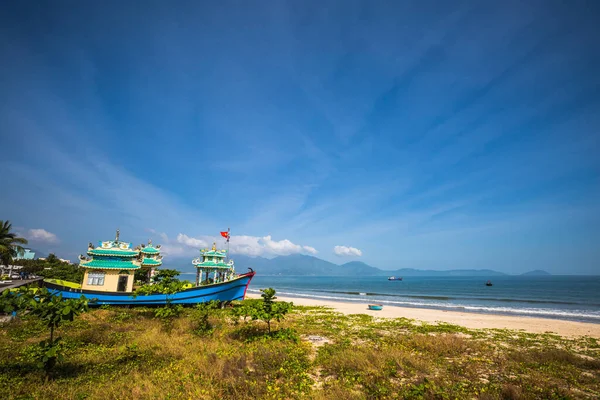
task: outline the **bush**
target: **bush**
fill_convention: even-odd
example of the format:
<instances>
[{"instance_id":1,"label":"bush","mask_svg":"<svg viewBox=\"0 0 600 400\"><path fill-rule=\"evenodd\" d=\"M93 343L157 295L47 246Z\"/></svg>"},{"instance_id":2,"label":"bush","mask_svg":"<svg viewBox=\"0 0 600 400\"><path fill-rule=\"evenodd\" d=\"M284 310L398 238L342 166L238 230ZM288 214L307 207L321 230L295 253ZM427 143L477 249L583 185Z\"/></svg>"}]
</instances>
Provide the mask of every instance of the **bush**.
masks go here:
<instances>
[{"instance_id":1,"label":"bush","mask_svg":"<svg viewBox=\"0 0 600 400\"><path fill-rule=\"evenodd\" d=\"M276 291L271 288L266 289L261 289L261 296L263 300L262 303L256 303L261 306L256 307L252 315L252 320L261 320L267 323L269 335L271 332L271 321L275 320L279 322L291 309L293 305L292 303L282 302L275 302L276 296L275 298Z\"/></svg>"},{"instance_id":2,"label":"bush","mask_svg":"<svg viewBox=\"0 0 600 400\"><path fill-rule=\"evenodd\" d=\"M179 317L183 309L183 305L173 305L172 300L170 296L182 290L190 282L186 281L181 281L176 278L180 273L179 271L166 269L160 271L154 278L153 283L139 287L134 293L134 296L154 294L165 294L166 306L155 309L154 313L155 317L164 321L166 327L170 329L171 325L170 323L173 318Z\"/></svg>"},{"instance_id":3,"label":"bush","mask_svg":"<svg viewBox=\"0 0 600 400\"><path fill-rule=\"evenodd\" d=\"M209 320L210 315L212 311L218 309L220 306L220 302L213 300L209 302L201 303L196 305L195 309L192 315L192 319L194 323L195 327L193 331L199 335L204 335L212 333L214 329L212 325Z\"/></svg>"},{"instance_id":4,"label":"bush","mask_svg":"<svg viewBox=\"0 0 600 400\"><path fill-rule=\"evenodd\" d=\"M293 303L281 302L275 302L276 298L275 296L276 292L273 288L269 288L267 289L261 289L262 295L261 294L262 300L247 300L237 305L235 305L231 312L232 318L235 324L239 323L239 319L243 317L245 322L249 316L252 320L259 320L267 323L268 333L271 334L271 324L273 320L281 321L284 317L293 307Z\"/></svg>"}]
</instances>

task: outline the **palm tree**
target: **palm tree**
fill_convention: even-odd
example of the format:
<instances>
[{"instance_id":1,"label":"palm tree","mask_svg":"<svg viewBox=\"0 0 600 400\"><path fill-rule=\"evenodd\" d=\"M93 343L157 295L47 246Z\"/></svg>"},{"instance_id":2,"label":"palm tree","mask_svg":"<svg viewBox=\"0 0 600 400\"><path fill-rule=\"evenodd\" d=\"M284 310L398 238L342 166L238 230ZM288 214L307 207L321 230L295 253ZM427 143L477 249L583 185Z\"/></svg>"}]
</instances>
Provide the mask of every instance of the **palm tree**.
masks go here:
<instances>
[{"instance_id":1,"label":"palm tree","mask_svg":"<svg viewBox=\"0 0 600 400\"><path fill-rule=\"evenodd\" d=\"M9 220L5 221L0 220L0 266L5 266L8 268L12 263L13 258L22 255L25 250L21 245L27 244L29 242L24 238L18 237L15 233L11 232L12 226Z\"/></svg>"}]
</instances>

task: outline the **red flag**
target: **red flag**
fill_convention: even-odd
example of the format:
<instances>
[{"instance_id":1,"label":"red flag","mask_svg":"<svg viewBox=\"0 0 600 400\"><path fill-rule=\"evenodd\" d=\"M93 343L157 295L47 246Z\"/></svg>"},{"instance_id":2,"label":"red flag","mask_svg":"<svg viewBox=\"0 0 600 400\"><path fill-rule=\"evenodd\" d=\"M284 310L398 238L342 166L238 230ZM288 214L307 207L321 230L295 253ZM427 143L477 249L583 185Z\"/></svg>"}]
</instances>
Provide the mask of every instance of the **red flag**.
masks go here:
<instances>
[{"instance_id":1,"label":"red flag","mask_svg":"<svg viewBox=\"0 0 600 400\"><path fill-rule=\"evenodd\" d=\"M227 239L228 241L229 239L229 232L220 232L221 236Z\"/></svg>"}]
</instances>

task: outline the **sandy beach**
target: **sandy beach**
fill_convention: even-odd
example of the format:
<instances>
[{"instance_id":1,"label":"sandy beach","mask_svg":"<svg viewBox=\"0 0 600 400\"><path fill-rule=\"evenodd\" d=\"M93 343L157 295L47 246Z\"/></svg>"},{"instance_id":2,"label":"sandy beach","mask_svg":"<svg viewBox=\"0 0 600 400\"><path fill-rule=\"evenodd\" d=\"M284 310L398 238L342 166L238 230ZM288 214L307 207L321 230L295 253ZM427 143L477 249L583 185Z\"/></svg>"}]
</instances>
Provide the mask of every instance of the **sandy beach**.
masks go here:
<instances>
[{"instance_id":1,"label":"sandy beach","mask_svg":"<svg viewBox=\"0 0 600 400\"><path fill-rule=\"evenodd\" d=\"M323 306L345 314L365 314L381 318L399 318L403 317L430 323L443 322L459 325L472 329L481 329L490 328L520 330L533 333L542 333L551 332L566 337L589 336L600 340L600 324L541 318L488 314L483 314L416 308L409 308L385 305L382 311L368 310L367 303L330 301L306 298L297 298L277 296L278 301L292 302L296 305L307 306ZM247 298L260 298L260 294L248 293Z\"/></svg>"}]
</instances>

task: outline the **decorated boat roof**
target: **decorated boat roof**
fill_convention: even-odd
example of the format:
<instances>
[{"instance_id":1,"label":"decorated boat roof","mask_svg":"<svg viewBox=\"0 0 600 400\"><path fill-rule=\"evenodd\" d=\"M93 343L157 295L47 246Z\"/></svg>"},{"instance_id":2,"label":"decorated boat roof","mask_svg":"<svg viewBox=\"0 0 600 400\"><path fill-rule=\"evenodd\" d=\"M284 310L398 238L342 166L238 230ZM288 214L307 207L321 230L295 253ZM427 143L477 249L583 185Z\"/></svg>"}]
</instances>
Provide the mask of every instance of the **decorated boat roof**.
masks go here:
<instances>
[{"instance_id":1,"label":"decorated boat roof","mask_svg":"<svg viewBox=\"0 0 600 400\"><path fill-rule=\"evenodd\" d=\"M146 254L159 254L160 252L161 245L156 245L155 247L152 243L152 240L150 239L147 245L142 244L140 247L140 252Z\"/></svg>"},{"instance_id":2,"label":"decorated boat roof","mask_svg":"<svg viewBox=\"0 0 600 400\"><path fill-rule=\"evenodd\" d=\"M208 257L214 257L225 258L227 255L227 250L217 250L216 245L216 243L213 243L211 250L205 249L201 249L200 251L203 256Z\"/></svg>"},{"instance_id":3,"label":"decorated boat roof","mask_svg":"<svg viewBox=\"0 0 600 400\"><path fill-rule=\"evenodd\" d=\"M121 241L119 238L120 233L117 229L115 240L107 241L100 241L96 247L90 242L88 246L87 254L91 256L106 256L129 257L135 257L139 252L131 248L131 243Z\"/></svg>"},{"instance_id":4,"label":"decorated boat roof","mask_svg":"<svg viewBox=\"0 0 600 400\"><path fill-rule=\"evenodd\" d=\"M132 257L136 256L139 252L132 250L109 249L99 248L92 249L88 249L87 254L91 256L111 256L128 257Z\"/></svg>"},{"instance_id":5,"label":"decorated boat roof","mask_svg":"<svg viewBox=\"0 0 600 400\"><path fill-rule=\"evenodd\" d=\"M193 265L198 268L221 269L228 269L233 268L233 260L226 263L224 259L227 255L227 250L217 250L216 245L214 242L211 250L204 249L200 250L201 255L202 256L191 261Z\"/></svg>"},{"instance_id":6,"label":"decorated boat roof","mask_svg":"<svg viewBox=\"0 0 600 400\"><path fill-rule=\"evenodd\" d=\"M79 265L86 268L99 269L112 269L133 270L141 268L139 264L131 261L119 259L94 259L86 261L82 260Z\"/></svg>"},{"instance_id":7,"label":"decorated boat roof","mask_svg":"<svg viewBox=\"0 0 600 400\"><path fill-rule=\"evenodd\" d=\"M115 239L110 241L100 241L96 247L89 242L87 254L89 257L80 256L80 266L86 268L111 269L138 269L142 267L153 267L162 265L160 253L160 245L153 245L150 239L147 245L142 244L132 249L131 243L121 241L119 238L120 233L117 229Z\"/></svg>"}]
</instances>

